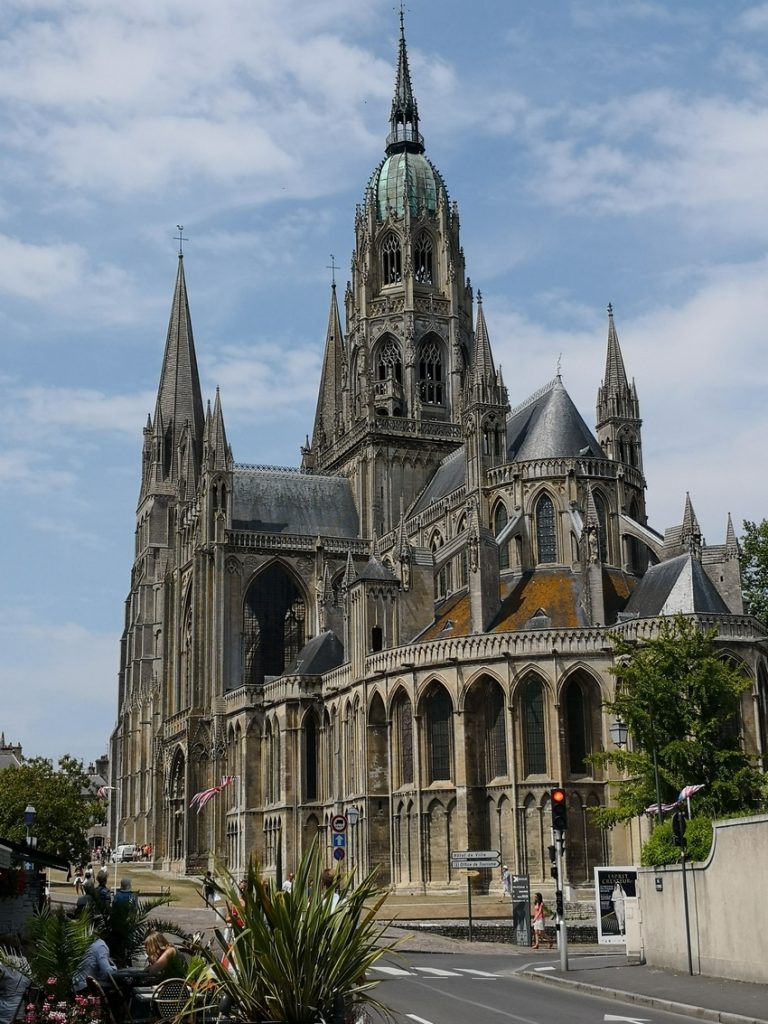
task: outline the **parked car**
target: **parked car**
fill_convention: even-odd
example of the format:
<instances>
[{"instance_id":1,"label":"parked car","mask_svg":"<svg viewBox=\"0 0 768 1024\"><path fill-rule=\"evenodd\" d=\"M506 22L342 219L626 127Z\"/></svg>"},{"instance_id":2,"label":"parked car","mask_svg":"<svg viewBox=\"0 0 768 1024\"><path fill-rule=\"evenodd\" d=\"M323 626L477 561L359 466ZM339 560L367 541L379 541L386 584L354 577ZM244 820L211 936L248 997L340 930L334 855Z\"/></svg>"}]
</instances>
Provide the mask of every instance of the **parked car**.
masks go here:
<instances>
[{"instance_id":1,"label":"parked car","mask_svg":"<svg viewBox=\"0 0 768 1024\"><path fill-rule=\"evenodd\" d=\"M138 860L138 852L137 847L133 844L123 844L118 845L113 855L113 862L117 863Z\"/></svg>"}]
</instances>

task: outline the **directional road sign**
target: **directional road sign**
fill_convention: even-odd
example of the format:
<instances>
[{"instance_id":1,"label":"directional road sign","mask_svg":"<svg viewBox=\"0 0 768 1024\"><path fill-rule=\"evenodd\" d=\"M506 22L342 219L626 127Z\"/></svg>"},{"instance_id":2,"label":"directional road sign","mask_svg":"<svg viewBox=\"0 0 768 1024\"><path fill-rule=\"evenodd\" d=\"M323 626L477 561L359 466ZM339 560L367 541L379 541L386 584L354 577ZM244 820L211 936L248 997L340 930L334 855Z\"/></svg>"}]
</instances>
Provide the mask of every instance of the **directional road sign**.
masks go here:
<instances>
[{"instance_id":1,"label":"directional road sign","mask_svg":"<svg viewBox=\"0 0 768 1024\"><path fill-rule=\"evenodd\" d=\"M346 835L343 833L334 833L332 837L332 846L335 848L344 848L346 845Z\"/></svg>"},{"instance_id":2,"label":"directional road sign","mask_svg":"<svg viewBox=\"0 0 768 1024\"><path fill-rule=\"evenodd\" d=\"M500 866L500 855L499 851L491 850L489 851L451 851L450 858L451 864L451 868L455 869L472 868L492 868Z\"/></svg>"},{"instance_id":3,"label":"directional road sign","mask_svg":"<svg viewBox=\"0 0 768 1024\"><path fill-rule=\"evenodd\" d=\"M347 819L345 815L335 815L331 820L331 827L333 832L342 833L346 831L347 827Z\"/></svg>"}]
</instances>

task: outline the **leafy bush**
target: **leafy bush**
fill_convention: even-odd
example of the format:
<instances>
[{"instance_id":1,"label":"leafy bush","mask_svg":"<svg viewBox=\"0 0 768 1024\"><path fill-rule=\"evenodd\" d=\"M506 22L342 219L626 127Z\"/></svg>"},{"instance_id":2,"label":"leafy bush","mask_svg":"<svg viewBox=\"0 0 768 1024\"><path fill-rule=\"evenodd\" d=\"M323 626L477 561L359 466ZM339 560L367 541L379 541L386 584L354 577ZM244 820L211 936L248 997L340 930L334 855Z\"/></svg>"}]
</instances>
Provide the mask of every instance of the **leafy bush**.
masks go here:
<instances>
[{"instance_id":1,"label":"leafy bush","mask_svg":"<svg viewBox=\"0 0 768 1024\"><path fill-rule=\"evenodd\" d=\"M46 907L30 918L28 926L28 951L26 961L21 961L12 950L0 949L0 961L25 974L36 988L45 991L53 1002L71 997L72 979L93 939L89 923L83 919L72 919L66 916L63 906L53 910Z\"/></svg>"},{"instance_id":2,"label":"leafy bush","mask_svg":"<svg viewBox=\"0 0 768 1024\"><path fill-rule=\"evenodd\" d=\"M190 934L174 922L151 916L156 910L173 902L173 897L165 896L144 900L137 898L124 901L112 901L106 905L97 895L90 897L88 908L88 916L97 935L105 941L116 964L120 967L128 967L138 954L142 952L145 938L152 931L160 931L189 941Z\"/></svg>"},{"instance_id":3,"label":"leafy bush","mask_svg":"<svg viewBox=\"0 0 768 1024\"><path fill-rule=\"evenodd\" d=\"M673 843L672 822L669 818L660 825L655 826L651 835L642 848L641 860L642 866L653 866L679 863L681 857L681 849ZM708 856L712 844L713 830L712 821L707 815L700 815L688 821L686 831L687 859L691 861L704 861Z\"/></svg>"}]
</instances>

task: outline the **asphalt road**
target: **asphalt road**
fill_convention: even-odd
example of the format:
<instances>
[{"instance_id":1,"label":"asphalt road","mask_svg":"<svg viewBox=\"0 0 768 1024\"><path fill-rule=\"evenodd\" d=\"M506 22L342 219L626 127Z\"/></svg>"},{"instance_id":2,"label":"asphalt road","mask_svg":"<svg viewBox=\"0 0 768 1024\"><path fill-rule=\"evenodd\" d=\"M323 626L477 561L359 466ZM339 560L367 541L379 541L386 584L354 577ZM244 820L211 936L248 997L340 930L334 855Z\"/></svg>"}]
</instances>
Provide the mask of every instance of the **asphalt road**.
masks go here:
<instances>
[{"instance_id":1,"label":"asphalt road","mask_svg":"<svg viewBox=\"0 0 768 1024\"><path fill-rule=\"evenodd\" d=\"M502 1024L507 1021L519 1024L632 1024L677 1024L689 1018L595 997L534 982L519 976L517 972L526 965L525 959L503 955L423 954L410 953L382 960L370 976L383 979L375 991L376 998L391 1009L402 1024ZM537 957L533 962L538 969L558 966L557 953L551 956Z\"/></svg>"}]
</instances>

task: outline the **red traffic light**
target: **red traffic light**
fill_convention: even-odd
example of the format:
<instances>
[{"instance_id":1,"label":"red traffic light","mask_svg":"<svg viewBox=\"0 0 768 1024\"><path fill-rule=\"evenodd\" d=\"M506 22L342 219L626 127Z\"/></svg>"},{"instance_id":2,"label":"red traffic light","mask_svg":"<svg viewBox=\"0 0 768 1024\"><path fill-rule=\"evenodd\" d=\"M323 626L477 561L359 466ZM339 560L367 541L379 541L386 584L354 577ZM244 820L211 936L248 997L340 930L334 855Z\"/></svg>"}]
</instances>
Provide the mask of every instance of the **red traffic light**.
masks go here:
<instances>
[{"instance_id":1,"label":"red traffic light","mask_svg":"<svg viewBox=\"0 0 768 1024\"><path fill-rule=\"evenodd\" d=\"M555 788L550 791L550 795L552 818L552 826L555 832L565 832L567 829L567 803L565 790L561 788Z\"/></svg>"}]
</instances>

